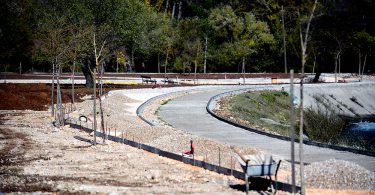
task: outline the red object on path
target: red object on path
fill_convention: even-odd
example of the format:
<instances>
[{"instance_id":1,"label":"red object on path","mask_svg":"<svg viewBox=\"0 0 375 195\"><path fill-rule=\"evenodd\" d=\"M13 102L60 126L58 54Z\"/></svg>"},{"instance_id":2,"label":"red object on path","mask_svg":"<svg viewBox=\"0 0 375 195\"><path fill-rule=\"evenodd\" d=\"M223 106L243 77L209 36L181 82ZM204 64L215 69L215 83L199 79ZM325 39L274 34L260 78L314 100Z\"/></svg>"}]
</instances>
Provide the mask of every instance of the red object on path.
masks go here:
<instances>
[{"instance_id":1,"label":"red object on path","mask_svg":"<svg viewBox=\"0 0 375 195\"><path fill-rule=\"evenodd\" d=\"M195 154L194 153L195 145L194 147L193 140L191 140L190 143L190 151L186 151L182 154L191 155Z\"/></svg>"}]
</instances>

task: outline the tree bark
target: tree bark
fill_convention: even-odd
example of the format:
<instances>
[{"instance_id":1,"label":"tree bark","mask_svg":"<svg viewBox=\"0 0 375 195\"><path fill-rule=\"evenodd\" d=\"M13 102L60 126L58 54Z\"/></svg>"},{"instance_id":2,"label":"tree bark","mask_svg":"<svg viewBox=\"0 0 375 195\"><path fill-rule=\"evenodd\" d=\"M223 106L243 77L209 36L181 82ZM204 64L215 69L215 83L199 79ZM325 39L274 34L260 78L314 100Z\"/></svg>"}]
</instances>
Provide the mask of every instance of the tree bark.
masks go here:
<instances>
[{"instance_id":1,"label":"tree bark","mask_svg":"<svg viewBox=\"0 0 375 195\"><path fill-rule=\"evenodd\" d=\"M309 31L310 26L316 6L317 2L317 0L315 0L313 7L311 11L310 16L308 21L304 39L303 40L302 33L302 28L300 24L300 32L301 52L301 70L300 91L300 114L299 145L300 169L301 187L301 195L305 195L305 187L304 168L303 147L303 135L304 117L303 112L304 107L303 102L304 98L303 89L303 85L305 74L306 53Z\"/></svg>"},{"instance_id":2,"label":"tree bark","mask_svg":"<svg viewBox=\"0 0 375 195\"><path fill-rule=\"evenodd\" d=\"M206 44L208 44L207 37L206 35L205 40L205 51L204 55L205 53L204 58L204 74L206 74L206 68L207 54L208 45Z\"/></svg>"},{"instance_id":3,"label":"tree bark","mask_svg":"<svg viewBox=\"0 0 375 195\"><path fill-rule=\"evenodd\" d=\"M57 123L56 123L58 127L62 126L63 124L63 120L62 103L61 92L60 81L61 71L61 67L62 66L58 65L57 83L57 93L56 100L57 104L56 106L57 110L56 111L57 115L56 119Z\"/></svg>"},{"instance_id":4,"label":"tree bark","mask_svg":"<svg viewBox=\"0 0 375 195\"><path fill-rule=\"evenodd\" d=\"M21 76L22 72L22 61L20 61L19 69L19 73Z\"/></svg>"},{"instance_id":5,"label":"tree bark","mask_svg":"<svg viewBox=\"0 0 375 195\"><path fill-rule=\"evenodd\" d=\"M286 51L286 38L285 27L284 23L285 25L284 18L284 10L282 5L282 20L283 36L283 43L284 59L284 70L286 74L287 72L287 66Z\"/></svg>"},{"instance_id":6,"label":"tree bark","mask_svg":"<svg viewBox=\"0 0 375 195\"><path fill-rule=\"evenodd\" d=\"M132 70L133 69L134 71L135 67L134 56L135 50L134 52L134 48L132 48L131 53L131 63L130 67L133 66Z\"/></svg>"},{"instance_id":7,"label":"tree bark","mask_svg":"<svg viewBox=\"0 0 375 195\"><path fill-rule=\"evenodd\" d=\"M183 1L180 1L179 4L179 8L177 20L179 21L181 19L182 13L182 7Z\"/></svg>"},{"instance_id":8,"label":"tree bark","mask_svg":"<svg viewBox=\"0 0 375 195\"><path fill-rule=\"evenodd\" d=\"M164 78L167 78L166 73L167 75L167 71L168 59L168 48L166 51L166 57L164 69Z\"/></svg>"},{"instance_id":9,"label":"tree bark","mask_svg":"<svg viewBox=\"0 0 375 195\"><path fill-rule=\"evenodd\" d=\"M160 54L158 52L158 72L160 75Z\"/></svg>"},{"instance_id":10,"label":"tree bark","mask_svg":"<svg viewBox=\"0 0 375 195\"><path fill-rule=\"evenodd\" d=\"M99 101L100 113L101 121L101 125L103 136L103 144L105 144L106 140L107 138L108 140L108 135L105 130L104 112L103 110L102 99L103 92L102 89L102 81L104 70L103 63L101 66L100 77L99 81L100 85Z\"/></svg>"},{"instance_id":11,"label":"tree bark","mask_svg":"<svg viewBox=\"0 0 375 195\"><path fill-rule=\"evenodd\" d=\"M313 68L313 73L315 73L316 59L316 55L314 53L314 57Z\"/></svg>"},{"instance_id":12,"label":"tree bark","mask_svg":"<svg viewBox=\"0 0 375 195\"><path fill-rule=\"evenodd\" d=\"M361 53L360 48L358 52L359 56L358 54L359 60L358 69L359 71L358 70L358 75L361 76L361 60L362 62L361 57Z\"/></svg>"},{"instance_id":13,"label":"tree bark","mask_svg":"<svg viewBox=\"0 0 375 195\"><path fill-rule=\"evenodd\" d=\"M364 72L367 59L367 54L365 54L364 59L363 65L362 68L361 81L363 78Z\"/></svg>"},{"instance_id":14,"label":"tree bark","mask_svg":"<svg viewBox=\"0 0 375 195\"><path fill-rule=\"evenodd\" d=\"M197 58L194 62L195 66L194 67L194 84L198 84L197 79Z\"/></svg>"},{"instance_id":15,"label":"tree bark","mask_svg":"<svg viewBox=\"0 0 375 195\"><path fill-rule=\"evenodd\" d=\"M337 72L338 64L338 60L340 53L341 52L337 52L335 58L335 67L334 71L335 75L335 83L337 83Z\"/></svg>"},{"instance_id":16,"label":"tree bark","mask_svg":"<svg viewBox=\"0 0 375 195\"><path fill-rule=\"evenodd\" d=\"M96 131L97 127L96 112L96 79L94 75L93 80L93 121L94 119L93 124L93 130L94 134L93 136L94 138L93 145L96 145ZM94 68L93 74L96 75L96 68ZM95 42L94 40L94 44L95 46Z\"/></svg>"},{"instance_id":17,"label":"tree bark","mask_svg":"<svg viewBox=\"0 0 375 195\"><path fill-rule=\"evenodd\" d=\"M243 57L242 60L242 68L243 80L243 84L245 84L245 57Z\"/></svg>"},{"instance_id":18,"label":"tree bark","mask_svg":"<svg viewBox=\"0 0 375 195\"><path fill-rule=\"evenodd\" d=\"M75 98L74 86L75 88L75 66L76 62L74 59L73 63L72 76L72 102L73 106L75 102L74 96Z\"/></svg>"},{"instance_id":19,"label":"tree bark","mask_svg":"<svg viewBox=\"0 0 375 195\"><path fill-rule=\"evenodd\" d=\"M167 0L166 3L166 5L164 13L166 14L169 6L169 0Z\"/></svg>"},{"instance_id":20,"label":"tree bark","mask_svg":"<svg viewBox=\"0 0 375 195\"><path fill-rule=\"evenodd\" d=\"M64 114L62 106L62 96L61 87L60 80L62 71L61 69L61 65L59 65L59 73L58 73L59 75L57 80L58 88L58 93L59 105L58 103L59 111L59 124L63 126L64 124Z\"/></svg>"},{"instance_id":21,"label":"tree bark","mask_svg":"<svg viewBox=\"0 0 375 195\"><path fill-rule=\"evenodd\" d=\"M295 124L294 111L294 69L290 70L290 128L291 146L291 162L292 180L292 194L296 193L295 192L295 148L294 150L295 135L294 122Z\"/></svg>"},{"instance_id":22,"label":"tree bark","mask_svg":"<svg viewBox=\"0 0 375 195\"><path fill-rule=\"evenodd\" d=\"M171 17L171 22L174 18L175 12L175 3L174 1L173 5Z\"/></svg>"}]
</instances>

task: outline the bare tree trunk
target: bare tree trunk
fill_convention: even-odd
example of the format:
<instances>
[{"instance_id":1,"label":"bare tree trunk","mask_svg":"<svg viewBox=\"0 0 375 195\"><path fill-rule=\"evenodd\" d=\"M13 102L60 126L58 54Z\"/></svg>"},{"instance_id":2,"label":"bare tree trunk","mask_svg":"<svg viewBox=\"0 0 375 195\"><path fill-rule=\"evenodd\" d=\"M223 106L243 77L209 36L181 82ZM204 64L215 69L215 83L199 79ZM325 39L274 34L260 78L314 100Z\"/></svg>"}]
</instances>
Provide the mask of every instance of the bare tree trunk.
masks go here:
<instances>
[{"instance_id":1,"label":"bare tree trunk","mask_svg":"<svg viewBox=\"0 0 375 195\"><path fill-rule=\"evenodd\" d=\"M197 81L197 60L195 60L194 63L195 64L194 71L194 84L195 84L199 83Z\"/></svg>"},{"instance_id":2,"label":"bare tree trunk","mask_svg":"<svg viewBox=\"0 0 375 195\"><path fill-rule=\"evenodd\" d=\"M62 97L61 86L60 81L62 70L61 65L59 65L59 76L57 82L58 80L58 90L59 106L59 111L60 115L59 122L60 120L60 125L64 125L64 114L62 106Z\"/></svg>"},{"instance_id":3,"label":"bare tree trunk","mask_svg":"<svg viewBox=\"0 0 375 195\"><path fill-rule=\"evenodd\" d=\"M243 80L243 84L245 84L245 57L243 57L242 60L242 68Z\"/></svg>"},{"instance_id":4,"label":"bare tree trunk","mask_svg":"<svg viewBox=\"0 0 375 195\"><path fill-rule=\"evenodd\" d=\"M59 64L58 68L57 81L57 95L56 99L57 105L57 111L56 109L57 115L57 123L58 127L62 126L63 124L63 120L62 103L61 92L60 81L61 71L61 67Z\"/></svg>"},{"instance_id":5,"label":"bare tree trunk","mask_svg":"<svg viewBox=\"0 0 375 195\"><path fill-rule=\"evenodd\" d=\"M283 36L283 43L284 59L284 70L286 74L287 72L287 66L286 51L286 36L285 32L284 17L284 10L282 5L282 20Z\"/></svg>"},{"instance_id":6,"label":"bare tree trunk","mask_svg":"<svg viewBox=\"0 0 375 195\"><path fill-rule=\"evenodd\" d=\"M317 4L317 0L315 0L313 7L311 11L310 16L308 21L304 39L303 40L302 33L302 28L300 24L300 32L301 52L301 70L300 91L300 119L299 140L299 147L300 167L301 188L301 195L305 195L305 187L304 168L303 147L303 136L304 116L303 114L304 110L303 99L304 101L303 86L305 70L306 54L309 31L310 26L313 16Z\"/></svg>"},{"instance_id":7,"label":"bare tree trunk","mask_svg":"<svg viewBox=\"0 0 375 195\"><path fill-rule=\"evenodd\" d=\"M313 68L313 73L315 73L316 59L316 55L314 53L314 57Z\"/></svg>"},{"instance_id":8,"label":"bare tree trunk","mask_svg":"<svg viewBox=\"0 0 375 195\"><path fill-rule=\"evenodd\" d=\"M55 120L57 127L60 127L60 122L59 117L60 119L59 112L59 89L60 91L59 84L59 78L58 67L55 68L57 68L56 72L57 71L56 79L57 83L56 90L56 105L55 116Z\"/></svg>"},{"instance_id":9,"label":"bare tree trunk","mask_svg":"<svg viewBox=\"0 0 375 195\"><path fill-rule=\"evenodd\" d=\"M291 146L291 161L292 179L292 194L296 193L295 192L295 148L294 150L295 135L294 122L295 124L294 107L294 69L290 70L290 128Z\"/></svg>"},{"instance_id":10,"label":"bare tree trunk","mask_svg":"<svg viewBox=\"0 0 375 195\"><path fill-rule=\"evenodd\" d=\"M132 70L133 69L135 69L134 55L134 51L135 52L133 48L132 47L131 56L131 66L133 66Z\"/></svg>"},{"instance_id":11,"label":"bare tree trunk","mask_svg":"<svg viewBox=\"0 0 375 195\"><path fill-rule=\"evenodd\" d=\"M166 57L164 69L164 78L167 78L167 74L166 76L167 72L168 58L168 48L166 52Z\"/></svg>"},{"instance_id":12,"label":"bare tree trunk","mask_svg":"<svg viewBox=\"0 0 375 195\"><path fill-rule=\"evenodd\" d=\"M72 102L73 106L75 102L74 96L75 98L74 86L75 88L75 70L76 62L74 59L73 63L72 76Z\"/></svg>"},{"instance_id":13,"label":"bare tree trunk","mask_svg":"<svg viewBox=\"0 0 375 195\"><path fill-rule=\"evenodd\" d=\"M195 60L194 64L195 62L194 73L194 78L195 76L194 83L197 84L198 84L197 77L197 70L198 64L197 64L200 51L200 46L198 45L196 56Z\"/></svg>"},{"instance_id":14,"label":"bare tree trunk","mask_svg":"<svg viewBox=\"0 0 375 195\"><path fill-rule=\"evenodd\" d=\"M338 62L339 54L340 54L338 51L335 57L335 67L334 71L335 75L335 83L337 83L337 72Z\"/></svg>"},{"instance_id":15,"label":"bare tree trunk","mask_svg":"<svg viewBox=\"0 0 375 195\"><path fill-rule=\"evenodd\" d=\"M338 69L339 75L341 75L341 52L338 58Z\"/></svg>"},{"instance_id":16,"label":"bare tree trunk","mask_svg":"<svg viewBox=\"0 0 375 195\"><path fill-rule=\"evenodd\" d=\"M181 0L179 3L179 8L177 20L179 21L181 19L182 13L182 6L183 2Z\"/></svg>"},{"instance_id":17,"label":"bare tree trunk","mask_svg":"<svg viewBox=\"0 0 375 195\"><path fill-rule=\"evenodd\" d=\"M164 13L166 14L169 6L169 0L167 0L166 3L166 5Z\"/></svg>"},{"instance_id":18,"label":"bare tree trunk","mask_svg":"<svg viewBox=\"0 0 375 195\"><path fill-rule=\"evenodd\" d=\"M175 12L175 3L174 1L173 5L171 17L171 22L174 18Z\"/></svg>"},{"instance_id":19,"label":"bare tree trunk","mask_svg":"<svg viewBox=\"0 0 375 195\"><path fill-rule=\"evenodd\" d=\"M101 125L103 136L103 143L104 145L107 138L108 138L108 134L105 132L105 128L104 113L102 103L102 97L103 93L102 88L102 81L104 70L103 63L101 66L100 77L99 81L100 85L99 101L100 113L101 121Z\"/></svg>"},{"instance_id":20,"label":"bare tree trunk","mask_svg":"<svg viewBox=\"0 0 375 195\"><path fill-rule=\"evenodd\" d=\"M118 73L118 63L119 65L117 58L116 60L116 73Z\"/></svg>"},{"instance_id":21,"label":"bare tree trunk","mask_svg":"<svg viewBox=\"0 0 375 195\"><path fill-rule=\"evenodd\" d=\"M93 72L90 68L90 72L93 73L93 78L92 76L93 82L93 121L93 126L94 138L93 145L96 145L96 131L97 127L96 114L96 68L95 66ZM98 58L96 44L96 39L95 34L94 32L93 38L93 42L95 58L96 67L98 63Z\"/></svg>"},{"instance_id":22,"label":"bare tree trunk","mask_svg":"<svg viewBox=\"0 0 375 195\"><path fill-rule=\"evenodd\" d=\"M55 85L54 87L55 77L55 64L56 62L55 59L52 65L53 67L52 81L51 90L51 116L52 118L55 114L54 103L54 91Z\"/></svg>"},{"instance_id":23,"label":"bare tree trunk","mask_svg":"<svg viewBox=\"0 0 375 195\"><path fill-rule=\"evenodd\" d=\"M204 61L204 74L206 74L206 68L207 54L208 45L206 44L208 44L207 37L206 35L205 40L205 46Z\"/></svg>"},{"instance_id":24,"label":"bare tree trunk","mask_svg":"<svg viewBox=\"0 0 375 195\"><path fill-rule=\"evenodd\" d=\"M364 59L363 65L362 68L361 80L362 80L364 73L366 63L367 59L367 54L365 54Z\"/></svg>"},{"instance_id":25,"label":"bare tree trunk","mask_svg":"<svg viewBox=\"0 0 375 195\"><path fill-rule=\"evenodd\" d=\"M96 145L96 131L97 127L96 112L96 68L94 68L94 70L93 75L94 73L93 82L93 121L94 119L93 124L93 128L94 136L93 134L94 138L93 145ZM95 44L95 37L94 39L94 46ZM96 52L96 49L95 50Z\"/></svg>"},{"instance_id":26,"label":"bare tree trunk","mask_svg":"<svg viewBox=\"0 0 375 195\"><path fill-rule=\"evenodd\" d=\"M160 54L158 52L158 73L160 73Z\"/></svg>"},{"instance_id":27,"label":"bare tree trunk","mask_svg":"<svg viewBox=\"0 0 375 195\"><path fill-rule=\"evenodd\" d=\"M94 143L92 144L96 145L96 131L97 127L96 112L96 96L97 98L96 91L96 75L97 77L96 71L100 64L100 60L99 60L102 54L103 49L106 43L106 40L104 40L101 47L99 51L97 51L97 49L95 33L94 33L93 37L93 41L95 60L95 67L93 73L93 84L94 82L93 89L94 96L93 101L93 108L94 126L93 130L94 132ZM99 99L101 108L101 98L100 101ZM103 123L104 121L105 120L100 121ZM92 72L91 69L90 72ZM102 115L102 110L101 113ZM104 129L103 126L102 128ZM131 51L133 52L133 50ZM133 55L133 53L131 54Z\"/></svg>"},{"instance_id":28,"label":"bare tree trunk","mask_svg":"<svg viewBox=\"0 0 375 195\"><path fill-rule=\"evenodd\" d=\"M358 58L359 56L359 62L358 66L359 70L358 75L361 76L361 53L360 48L358 52L359 52Z\"/></svg>"}]
</instances>

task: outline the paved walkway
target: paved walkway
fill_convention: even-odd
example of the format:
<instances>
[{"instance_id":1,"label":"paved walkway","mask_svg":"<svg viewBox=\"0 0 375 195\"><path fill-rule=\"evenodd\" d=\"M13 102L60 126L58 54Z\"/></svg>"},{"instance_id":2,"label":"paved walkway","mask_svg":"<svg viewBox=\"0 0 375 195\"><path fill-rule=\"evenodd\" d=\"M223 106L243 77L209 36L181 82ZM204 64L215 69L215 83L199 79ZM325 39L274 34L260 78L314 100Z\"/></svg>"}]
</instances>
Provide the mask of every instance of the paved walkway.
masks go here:
<instances>
[{"instance_id":1,"label":"paved walkway","mask_svg":"<svg viewBox=\"0 0 375 195\"><path fill-rule=\"evenodd\" d=\"M268 137L268 136L261 135L238 128L221 121L211 116L206 110L206 106L210 98L217 94L238 89L238 87L234 86L231 89L227 87L224 89L208 89L202 92L189 94L172 100L167 104L161 106L159 113L162 119L177 128L182 129L196 135L213 139L223 143L248 146L260 149L267 153L275 155L287 160L290 160L290 142L285 141ZM375 171L375 158L363 155L312 146L304 145L305 162L309 163L327 160L330 159L345 160L354 162L372 171ZM297 155L298 155L298 145L296 142L295 146ZM258 86L249 86L249 88L258 88ZM299 160L298 156L296 156L296 160Z\"/></svg>"}]
</instances>

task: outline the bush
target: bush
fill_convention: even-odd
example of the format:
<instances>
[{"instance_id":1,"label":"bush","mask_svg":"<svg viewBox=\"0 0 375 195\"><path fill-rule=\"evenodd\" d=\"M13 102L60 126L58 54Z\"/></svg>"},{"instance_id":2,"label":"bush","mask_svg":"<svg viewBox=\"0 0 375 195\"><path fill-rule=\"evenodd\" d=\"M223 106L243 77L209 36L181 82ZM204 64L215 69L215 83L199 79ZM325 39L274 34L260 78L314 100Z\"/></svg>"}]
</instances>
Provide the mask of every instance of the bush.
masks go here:
<instances>
[{"instance_id":1,"label":"bush","mask_svg":"<svg viewBox=\"0 0 375 195\"><path fill-rule=\"evenodd\" d=\"M304 112L305 117L304 122L306 127L306 131L310 139L322 142L335 144L339 142L342 134L342 131L345 125L345 121L340 117L339 112L335 109L335 105L330 102L324 95L319 96L314 96L316 104L316 107L311 107L307 108Z\"/></svg>"}]
</instances>

